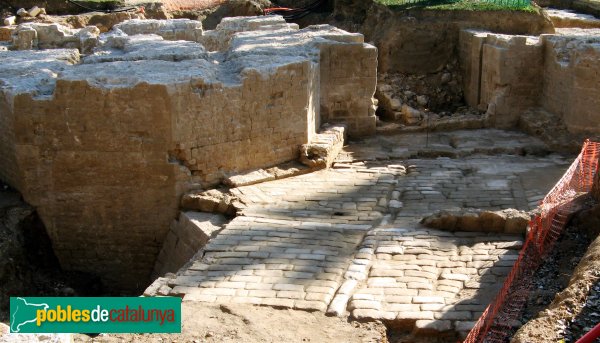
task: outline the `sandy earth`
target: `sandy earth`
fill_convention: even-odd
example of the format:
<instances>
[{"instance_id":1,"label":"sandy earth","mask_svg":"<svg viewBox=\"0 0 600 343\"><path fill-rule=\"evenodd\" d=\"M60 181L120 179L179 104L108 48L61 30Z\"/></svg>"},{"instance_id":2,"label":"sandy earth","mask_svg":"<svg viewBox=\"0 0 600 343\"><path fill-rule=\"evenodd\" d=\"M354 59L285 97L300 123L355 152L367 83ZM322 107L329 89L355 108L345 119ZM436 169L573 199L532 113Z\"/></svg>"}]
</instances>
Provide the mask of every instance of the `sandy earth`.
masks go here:
<instances>
[{"instance_id":1,"label":"sandy earth","mask_svg":"<svg viewBox=\"0 0 600 343\"><path fill-rule=\"evenodd\" d=\"M308 312L285 309L281 310L272 308L248 305L213 305L183 302L182 307L182 328L183 334L160 334L148 335L128 334L100 335L93 338L85 335L75 335L74 342L218 342L369 342L387 342L384 325L372 322L368 323L348 322L347 319L326 316L320 312Z\"/></svg>"},{"instance_id":2,"label":"sandy earth","mask_svg":"<svg viewBox=\"0 0 600 343\"><path fill-rule=\"evenodd\" d=\"M573 334L568 328L580 321L590 322L590 327L577 333L576 339L585 332L589 331L592 325L589 319L592 315L600 319L600 309L597 301L589 302L588 299L592 289L600 279L600 236L597 236L597 222L600 217L600 207L596 206L585 214L586 218L577 226L584 231L595 231L596 238L587 249L587 251L575 269L566 288L558 293L547 309L540 311L537 317L526 324L517 332L511 341L515 343L542 342L571 342ZM586 226L586 224L594 223L595 229L589 230ZM592 307L584 311L585 307ZM592 322L598 323L598 320Z\"/></svg>"},{"instance_id":3,"label":"sandy earth","mask_svg":"<svg viewBox=\"0 0 600 343\"><path fill-rule=\"evenodd\" d=\"M8 327L0 323L0 342L142 342L204 342L208 343L225 342L327 342L335 343L374 342L388 343L384 324L376 322L363 323L357 322L349 322L347 318L329 317L321 312L309 312L248 305L220 305L184 302L182 306L182 334L105 334L90 336L81 334L67 335L40 335L36 337L32 335L10 335L6 333Z\"/></svg>"}]
</instances>

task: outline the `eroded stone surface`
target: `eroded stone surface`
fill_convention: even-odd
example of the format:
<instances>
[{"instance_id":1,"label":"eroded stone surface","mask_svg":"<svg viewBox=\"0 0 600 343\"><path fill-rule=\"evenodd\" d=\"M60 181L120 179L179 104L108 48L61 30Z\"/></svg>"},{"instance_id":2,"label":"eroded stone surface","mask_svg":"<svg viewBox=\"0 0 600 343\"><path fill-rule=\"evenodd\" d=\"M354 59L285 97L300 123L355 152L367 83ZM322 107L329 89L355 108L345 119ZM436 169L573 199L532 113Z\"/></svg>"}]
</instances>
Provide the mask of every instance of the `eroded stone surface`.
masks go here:
<instances>
[{"instance_id":1,"label":"eroded stone surface","mask_svg":"<svg viewBox=\"0 0 600 343\"><path fill-rule=\"evenodd\" d=\"M351 145L344 149L361 154L341 156L332 169L295 177L231 189L247 205L216 239L209 243L203 256L196 256L192 266L179 271L176 278L164 281L163 286L172 288L170 294L183 296L184 300L223 303L238 302L301 309L320 310L336 315L350 314L360 320L381 319L413 328L416 335L444 332L466 333L473 326L508 274L523 244L523 235L497 233L483 225L475 232L451 232L425 228L418 223L423 216L448 206L465 207L467 202L481 203L481 207L490 210L512 207L523 209L536 206L537 197L546 193L556 179L552 178L541 179L534 171L541 169L547 174L560 175L568 165L568 161L558 156L536 158L498 154L493 157L474 155L471 147L456 139L458 155L466 155L458 159L441 158L400 161L386 155L379 160L361 161L365 151L387 152L376 139L367 139L365 143ZM471 136L485 135L500 142L508 133L495 130L485 130L481 132L471 132ZM521 146L540 143L519 135ZM432 134L431 140L441 142L446 134ZM401 142L404 137L392 136L385 139Z\"/></svg>"},{"instance_id":2,"label":"eroded stone surface","mask_svg":"<svg viewBox=\"0 0 600 343\"><path fill-rule=\"evenodd\" d=\"M598 29L559 29L556 34L547 34L539 36L522 36L506 35L474 30L461 30L459 47L462 62L466 104L486 111L487 124L501 128L507 128L519 124L521 112L539 107L556 115L570 133L597 133L599 129L597 113L599 95L598 88L599 79L594 76L600 68L600 50Z\"/></svg>"},{"instance_id":3,"label":"eroded stone surface","mask_svg":"<svg viewBox=\"0 0 600 343\"><path fill-rule=\"evenodd\" d=\"M157 35L150 35L124 36L119 35L109 36L105 44L100 48L96 50L94 54L83 59L83 63L92 64L106 62L148 60L159 60L176 62L186 60L191 60L206 59L208 56L203 46L197 43L188 41L180 41L174 42L168 41Z\"/></svg>"},{"instance_id":4,"label":"eroded stone surface","mask_svg":"<svg viewBox=\"0 0 600 343\"><path fill-rule=\"evenodd\" d=\"M116 25L113 28L123 32L128 35L142 35L153 34L161 36L166 40L200 41L203 34L202 24L196 20L182 19L157 20L153 19L132 19Z\"/></svg>"},{"instance_id":5,"label":"eroded stone surface","mask_svg":"<svg viewBox=\"0 0 600 343\"><path fill-rule=\"evenodd\" d=\"M119 24L119 30L92 40L99 46L89 53L93 43L79 39L86 30L68 30L57 25L30 24L19 27L15 44L34 50L0 51L0 107L2 111L0 118L0 177L22 192L27 201L37 207L55 245L55 251L65 269L87 270L99 274L112 288L136 288L148 278L171 221L176 218L180 196L189 189L217 184L227 176L259 168L266 168L298 158L300 146L311 142L322 119L347 123L351 134L360 135L375 132L373 97L376 80L376 48L362 42L362 35L350 34L330 26L311 27L301 30L291 26L281 27L282 17L251 17L227 20L223 27L228 37L221 52L207 52L200 43L203 33L196 21L130 21ZM35 50L46 47L68 47L75 49ZM355 70L348 78L347 68Z\"/></svg>"},{"instance_id":6,"label":"eroded stone surface","mask_svg":"<svg viewBox=\"0 0 600 343\"><path fill-rule=\"evenodd\" d=\"M76 48L85 53L90 53L97 44L100 30L94 26L90 26L82 29L71 29L59 24L31 23L19 25L12 33L12 45L16 50L45 49L68 48Z\"/></svg>"},{"instance_id":7,"label":"eroded stone surface","mask_svg":"<svg viewBox=\"0 0 600 343\"><path fill-rule=\"evenodd\" d=\"M499 211L485 211L474 209L469 210L457 211L443 211L437 212L430 216L425 217L421 222L424 225L431 228L453 231L480 231L483 226L489 232L501 232L516 234L521 234L525 233L532 216L529 212L514 210L516 209L507 209Z\"/></svg>"},{"instance_id":8,"label":"eroded stone surface","mask_svg":"<svg viewBox=\"0 0 600 343\"><path fill-rule=\"evenodd\" d=\"M187 211L180 214L178 221L173 222L158 256L155 266L154 275L163 275L169 272L175 272L185 264L213 237L215 237L227 220L222 215L201 212Z\"/></svg>"}]
</instances>

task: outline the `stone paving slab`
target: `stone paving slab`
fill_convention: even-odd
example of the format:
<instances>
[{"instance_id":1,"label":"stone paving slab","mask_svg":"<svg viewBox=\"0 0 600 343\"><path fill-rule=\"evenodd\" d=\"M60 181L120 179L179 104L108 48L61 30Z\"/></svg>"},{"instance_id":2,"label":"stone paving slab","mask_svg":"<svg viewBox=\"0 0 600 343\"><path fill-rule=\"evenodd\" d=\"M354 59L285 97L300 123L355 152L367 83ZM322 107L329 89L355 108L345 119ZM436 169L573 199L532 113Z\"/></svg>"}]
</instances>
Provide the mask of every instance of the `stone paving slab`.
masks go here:
<instances>
[{"instance_id":1,"label":"stone paving slab","mask_svg":"<svg viewBox=\"0 0 600 343\"><path fill-rule=\"evenodd\" d=\"M382 217L382 213L387 211L386 200L390 191L397 183L397 176L405 174L404 167L391 165L391 167L368 167L364 166L354 169L346 169L326 170L277 181L233 189L232 193L244 201L248 206L243 212L245 216L262 217L284 219L295 219L310 218L319 222L340 223L354 223L371 224Z\"/></svg>"},{"instance_id":2,"label":"stone paving slab","mask_svg":"<svg viewBox=\"0 0 600 343\"><path fill-rule=\"evenodd\" d=\"M225 303L247 303L324 311L339 285L348 263L370 226L275 220L262 218L238 217L204 248L204 257L198 259L184 272L170 283L174 287L171 293L184 295L184 301L203 301Z\"/></svg>"},{"instance_id":3,"label":"stone paving slab","mask_svg":"<svg viewBox=\"0 0 600 343\"><path fill-rule=\"evenodd\" d=\"M464 329L466 323L476 321L500 288L516 259L523 243L521 235L503 235L478 232L451 232L428 229L385 227L371 230L364 240L359 249L364 252L364 259L370 261L368 277L356 290L350 299L349 307L354 317L404 321L411 322L422 329L442 331L454 329L459 331Z\"/></svg>"},{"instance_id":4,"label":"stone paving slab","mask_svg":"<svg viewBox=\"0 0 600 343\"><path fill-rule=\"evenodd\" d=\"M470 157L462 159L439 158L433 159L412 159L405 162L408 166L408 174L400 180L395 190L396 197L403 205L397 216L397 224L407 223L431 214L439 210L459 210L463 208L474 208L486 210L498 210L512 208L526 211L535 209L550 187L558 180L559 176L568 166L568 159L556 156L540 158L505 155L493 157ZM538 179L538 183L531 183L530 172ZM550 173L550 178L540 174L540 170Z\"/></svg>"},{"instance_id":5,"label":"stone paving slab","mask_svg":"<svg viewBox=\"0 0 600 343\"><path fill-rule=\"evenodd\" d=\"M450 232L424 228L419 223L421 218L438 210L469 207L493 210L508 208L527 210L534 208L569 164L569 159L553 155L542 157L511 155L484 156L472 153L472 146L464 141L466 134L460 133L461 139L438 135L434 139L447 142L452 148L467 152L463 158L424 158L401 160L390 159L389 150L369 141L346 149L373 153L378 159L361 160L360 152L348 159L343 156L329 170L232 189L232 193L246 205L241 212L173 279L168 280L171 295L180 295L187 301L227 303L243 303L328 312L337 315L351 314L354 318L388 320L412 326L417 333L452 331L465 332L469 330L495 295L517 257L522 244L523 236L481 232ZM517 151L530 142L520 135L512 150ZM493 135L495 130L487 130L478 136ZM503 140L509 139L513 133L502 133Z\"/></svg>"},{"instance_id":6,"label":"stone paving slab","mask_svg":"<svg viewBox=\"0 0 600 343\"><path fill-rule=\"evenodd\" d=\"M485 155L498 155L502 154L523 155L543 155L548 153L548 147L540 140L520 132L491 129L482 129L480 130L463 130L447 132L418 132L390 135L381 135L365 138L344 148L343 153L338 157L337 162L368 161L394 159L427 158L443 157L462 158L476 154Z\"/></svg>"},{"instance_id":7,"label":"stone paving slab","mask_svg":"<svg viewBox=\"0 0 600 343\"><path fill-rule=\"evenodd\" d=\"M397 182L396 176L404 173L404 168L371 168L363 167L358 170L326 170L287 179L236 188L232 192L246 203L241 215L228 224L204 249L203 254L195 258L191 265L169 282L171 294L183 296L184 301L192 301L226 303L247 303L299 309L325 311L342 282L346 271L366 233L383 216L382 211L387 211L387 207L377 205L386 199Z\"/></svg>"}]
</instances>

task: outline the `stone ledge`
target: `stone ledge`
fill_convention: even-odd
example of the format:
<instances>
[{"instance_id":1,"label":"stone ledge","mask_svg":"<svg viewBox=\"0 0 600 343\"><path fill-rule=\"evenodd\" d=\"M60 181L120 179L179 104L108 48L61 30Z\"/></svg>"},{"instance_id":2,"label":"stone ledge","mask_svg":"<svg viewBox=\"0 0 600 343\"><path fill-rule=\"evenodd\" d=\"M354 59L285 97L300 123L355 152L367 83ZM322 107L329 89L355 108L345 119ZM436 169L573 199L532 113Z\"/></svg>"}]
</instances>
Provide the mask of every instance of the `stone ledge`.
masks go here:
<instances>
[{"instance_id":1,"label":"stone ledge","mask_svg":"<svg viewBox=\"0 0 600 343\"><path fill-rule=\"evenodd\" d=\"M305 174L314 170L314 168L310 168L306 166L293 161L287 163L281 164L277 166L265 169L258 169L245 173L233 175L227 178L222 182L227 186L235 188L240 187L247 186L264 182Z\"/></svg>"},{"instance_id":2,"label":"stone ledge","mask_svg":"<svg viewBox=\"0 0 600 343\"><path fill-rule=\"evenodd\" d=\"M195 191L188 193L183 196L180 204L181 208L188 210L192 210L211 213L218 213L230 216L235 216L238 210L244 206L237 197L228 193L224 190L214 189L199 192Z\"/></svg>"},{"instance_id":3,"label":"stone ledge","mask_svg":"<svg viewBox=\"0 0 600 343\"><path fill-rule=\"evenodd\" d=\"M344 146L346 127L343 125L338 125L334 126L326 126L320 133L316 134L312 141L308 144L301 145L301 154L300 161L304 164L310 167L319 169L324 168L329 168L333 163Z\"/></svg>"},{"instance_id":4,"label":"stone ledge","mask_svg":"<svg viewBox=\"0 0 600 343\"><path fill-rule=\"evenodd\" d=\"M491 232L510 233L525 233L527 229L531 216L529 212L520 211L513 209L509 209L498 211L486 211L473 209L462 211L440 211L422 219L421 224L431 228L453 231Z\"/></svg>"}]
</instances>

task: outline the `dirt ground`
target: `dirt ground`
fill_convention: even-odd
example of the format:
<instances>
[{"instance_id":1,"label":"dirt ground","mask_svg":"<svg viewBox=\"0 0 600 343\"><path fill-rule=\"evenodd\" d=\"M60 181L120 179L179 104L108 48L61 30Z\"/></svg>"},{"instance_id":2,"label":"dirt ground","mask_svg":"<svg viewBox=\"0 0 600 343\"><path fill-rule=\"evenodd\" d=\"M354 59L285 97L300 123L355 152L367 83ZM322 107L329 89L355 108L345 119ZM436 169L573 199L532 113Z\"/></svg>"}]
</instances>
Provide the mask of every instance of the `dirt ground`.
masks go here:
<instances>
[{"instance_id":1,"label":"dirt ground","mask_svg":"<svg viewBox=\"0 0 600 343\"><path fill-rule=\"evenodd\" d=\"M564 289L568 286L572 273L585 253L587 248L590 243L590 238L585 232L581 232L577 226L569 226L557 242L550 254L544 261L534 276L535 280L522 316L522 322L526 322L537 316L539 312L547 308L550 303L554 300L556 294Z\"/></svg>"},{"instance_id":2,"label":"dirt ground","mask_svg":"<svg viewBox=\"0 0 600 343\"><path fill-rule=\"evenodd\" d=\"M574 342L600 321L600 303L597 298L596 291L597 285L600 280L600 237L597 232L598 226L589 227L591 223L596 223L600 215L600 207L596 206L582 212L574 222L574 226L579 229L579 235L586 233L589 239L593 239L581 261L577 264L577 254L572 254L575 250L583 248L576 243L569 245L569 240L559 243L557 249L564 250L564 258L551 262L557 264L556 273L548 272L546 279L555 277L559 283L564 276L559 275L565 272L565 265L577 265L570 279L566 288L556 294L551 304L545 309L539 312L536 318L530 321L517 331L511 342L518 343L541 342ZM539 287L551 287L538 279L535 284ZM568 236L572 237L575 230L571 229Z\"/></svg>"},{"instance_id":3,"label":"dirt ground","mask_svg":"<svg viewBox=\"0 0 600 343\"><path fill-rule=\"evenodd\" d=\"M220 342L320 342L387 342L385 325L379 323L372 322L368 323L350 322L346 319L335 317L329 317L320 312L309 312L248 305L215 305L203 303L193 303L183 302L182 307L182 334L116 334L110 335L104 334L93 337L82 335L75 335L74 342Z\"/></svg>"}]
</instances>

